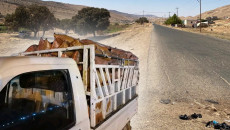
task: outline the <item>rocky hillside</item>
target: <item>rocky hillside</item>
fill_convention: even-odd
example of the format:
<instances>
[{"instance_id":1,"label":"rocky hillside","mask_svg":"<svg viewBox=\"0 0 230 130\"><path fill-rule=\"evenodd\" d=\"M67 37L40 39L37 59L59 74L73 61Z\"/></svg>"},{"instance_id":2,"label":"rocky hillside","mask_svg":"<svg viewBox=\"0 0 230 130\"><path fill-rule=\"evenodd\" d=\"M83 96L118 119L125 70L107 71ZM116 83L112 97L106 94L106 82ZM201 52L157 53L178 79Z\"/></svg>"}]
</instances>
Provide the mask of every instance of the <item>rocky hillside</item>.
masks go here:
<instances>
[{"instance_id":1,"label":"rocky hillside","mask_svg":"<svg viewBox=\"0 0 230 130\"><path fill-rule=\"evenodd\" d=\"M35 4L45 6L47 7L54 13L55 17L60 18L58 19L72 18L72 16L76 15L78 11L87 6L79 5L75 5L63 3L50 1L32 0L0 0L0 12L4 15L6 15L8 13L13 13L17 7L18 6L22 5L26 6L28 5ZM113 22L120 22L125 23L135 21L133 20L137 19L137 16L132 15L112 10L110 11L111 17L110 21Z\"/></svg>"},{"instance_id":2,"label":"rocky hillside","mask_svg":"<svg viewBox=\"0 0 230 130\"><path fill-rule=\"evenodd\" d=\"M217 16L218 18L225 19L230 18L230 5L225 5L227 6L220 7L213 10L212 10L202 13L202 18L204 19L208 17ZM184 16L180 17L182 20L189 19L194 19L194 20L199 18L200 16L199 14L195 16L182 17Z\"/></svg>"},{"instance_id":3,"label":"rocky hillside","mask_svg":"<svg viewBox=\"0 0 230 130\"><path fill-rule=\"evenodd\" d=\"M208 11L203 13L202 16L203 18L215 16L218 16L218 18L223 18L230 17L230 5L225 5L227 6L220 7L213 10ZM197 17L199 17L198 15Z\"/></svg>"}]
</instances>

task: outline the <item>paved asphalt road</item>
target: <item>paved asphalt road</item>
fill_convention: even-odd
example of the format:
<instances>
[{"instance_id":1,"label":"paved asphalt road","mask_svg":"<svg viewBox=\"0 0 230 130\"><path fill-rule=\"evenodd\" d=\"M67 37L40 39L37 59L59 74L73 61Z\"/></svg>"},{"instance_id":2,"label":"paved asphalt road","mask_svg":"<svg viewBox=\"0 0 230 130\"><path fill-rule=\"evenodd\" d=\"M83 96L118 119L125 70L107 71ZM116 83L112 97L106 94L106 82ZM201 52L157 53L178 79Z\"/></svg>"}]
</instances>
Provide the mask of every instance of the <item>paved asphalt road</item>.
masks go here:
<instances>
[{"instance_id":1,"label":"paved asphalt road","mask_svg":"<svg viewBox=\"0 0 230 130\"><path fill-rule=\"evenodd\" d=\"M149 53L149 63L152 61L151 55L157 55L158 65L154 66L160 71L157 87L162 91L160 91L164 96L178 100L186 101L192 99L211 99L221 101L230 100L230 42L228 41L218 39L207 36L185 32L164 27L158 25L154 25L153 35L155 35L151 43ZM151 75L153 67L149 64L149 75ZM149 85L153 84L155 83L151 83L151 76L149 76Z\"/></svg>"},{"instance_id":2,"label":"paved asphalt road","mask_svg":"<svg viewBox=\"0 0 230 130\"><path fill-rule=\"evenodd\" d=\"M204 121L216 120L223 121L227 119L226 113L221 114L224 116L219 116L220 109L230 111L230 42L223 40L207 36L185 32L156 25L154 24L148 57L146 80L146 84L143 89L139 89L139 114L135 117L135 121L132 125L135 130L143 129L147 130L164 129L180 129L185 130L204 129L205 127ZM178 116L182 114L191 114L195 112L203 114L203 118L197 121L184 121L179 119ZM220 103L214 107L218 107L218 111L215 113L210 112L203 106L212 105L205 100L213 100ZM171 104L161 104L162 99L171 99ZM202 107L196 104L199 103Z\"/></svg>"}]
</instances>

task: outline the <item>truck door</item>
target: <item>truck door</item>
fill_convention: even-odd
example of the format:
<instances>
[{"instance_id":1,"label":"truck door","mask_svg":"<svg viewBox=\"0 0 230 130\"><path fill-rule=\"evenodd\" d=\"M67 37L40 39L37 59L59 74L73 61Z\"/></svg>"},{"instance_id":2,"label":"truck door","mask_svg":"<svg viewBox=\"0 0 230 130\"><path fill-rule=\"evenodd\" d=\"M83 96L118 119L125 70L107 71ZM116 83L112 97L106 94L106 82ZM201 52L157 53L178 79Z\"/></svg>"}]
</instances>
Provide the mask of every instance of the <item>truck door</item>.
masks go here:
<instances>
[{"instance_id":1,"label":"truck door","mask_svg":"<svg viewBox=\"0 0 230 130\"><path fill-rule=\"evenodd\" d=\"M69 74L68 70L46 70L42 71L37 71L25 73L18 75L9 81L0 92L0 129L30 130L43 130L50 129L48 130L59 129L68 129L74 126L76 122L74 109L74 105L72 88Z\"/></svg>"}]
</instances>

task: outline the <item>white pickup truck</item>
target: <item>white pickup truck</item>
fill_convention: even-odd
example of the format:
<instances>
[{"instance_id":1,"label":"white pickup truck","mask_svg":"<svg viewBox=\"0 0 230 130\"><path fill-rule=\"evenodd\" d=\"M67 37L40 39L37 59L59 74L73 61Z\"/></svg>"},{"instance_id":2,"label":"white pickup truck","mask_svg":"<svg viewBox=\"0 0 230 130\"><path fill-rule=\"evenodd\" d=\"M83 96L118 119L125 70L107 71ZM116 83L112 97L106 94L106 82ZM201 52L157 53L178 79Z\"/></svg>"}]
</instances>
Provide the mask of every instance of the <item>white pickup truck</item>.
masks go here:
<instances>
[{"instance_id":1,"label":"white pickup truck","mask_svg":"<svg viewBox=\"0 0 230 130\"><path fill-rule=\"evenodd\" d=\"M128 59L119 59L124 63L121 65L105 65L95 64L95 45L85 45L83 46L71 47L20 53L19 56L5 57L0 57L0 129L27 130L52 130L56 129L91 130L114 130L131 129L130 124L130 120L137 113L138 99L137 90L139 75L138 61L132 61L136 63L132 65L123 64L130 60ZM81 50L84 55L83 61L81 61L77 64L72 58L61 58L62 52ZM58 53L58 57L41 57L42 54L53 53ZM78 71L80 70L78 64L83 66L82 72Z\"/></svg>"}]
</instances>

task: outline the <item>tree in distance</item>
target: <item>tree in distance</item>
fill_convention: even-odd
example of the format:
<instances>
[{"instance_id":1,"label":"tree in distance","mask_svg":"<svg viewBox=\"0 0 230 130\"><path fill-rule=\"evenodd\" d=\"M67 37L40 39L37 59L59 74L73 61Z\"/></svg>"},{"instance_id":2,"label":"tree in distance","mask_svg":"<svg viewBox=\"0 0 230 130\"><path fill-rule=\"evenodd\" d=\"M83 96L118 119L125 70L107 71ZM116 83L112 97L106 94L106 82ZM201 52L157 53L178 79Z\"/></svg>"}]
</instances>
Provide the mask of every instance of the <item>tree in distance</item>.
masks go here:
<instances>
[{"instance_id":1,"label":"tree in distance","mask_svg":"<svg viewBox=\"0 0 230 130\"><path fill-rule=\"evenodd\" d=\"M165 22L166 25L178 24L182 24L182 20L175 14L173 16L168 18Z\"/></svg>"},{"instance_id":2,"label":"tree in distance","mask_svg":"<svg viewBox=\"0 0 230 130\"><path fill-rule=\"evenodd\" d=\"M138 19L134 22L141 24L148 23L149 23L148 19L146 17L142 17Z\"/></svg>"},{"instance_id":3,"label":"tree in distance","mask_svg":"<svg viewBox=\"0 0 230 130\"><path fill-rule=\"evenodd\" d=\"M24 6L20 6L16 8L15 13L11 14L7 14L5 18L5 25L9 26L9 30L10 29L14 31L18 31L19 26L20 27L25 28L28 23L28 20L30 16L29 10Z\"/></svg>"},{"instance_id":4,"label":"tree in distance","mask_svg":"<svg viewBox=\"0 0 230 130\"><path fill-rule=\"evenodd\" d=\"M3 18L4 17L1 13L0 11L0 18Z\"/></svg>"},{"instance_id":5,"label":"tree in distance","mask_svg":"<svg viewBox=\"0 0 230 130\"><path fill-rule=\"evenodd\" d=\"M86 35L88 33L93 33L94 37L96 35L95 32L98 31L102 31L107 29L107 28L110 24L109 17L110 19L110 13L107 9L101 8L88 7L83 9L77 12L79 13L72 18L75 28L75 32L81 35Z\"/></svg>"},{"instance_id":6,"label":"tree in distance","mask_svg":"<svg viewBox=\"0 0 230 130\"><path fill-rule=\"evenodd\" d=\"M53 28L54 24L50 24L53 23L55 23L56 18L55 20L54 16L46 6L39 6L35 4L34 5L30 5L28 8L30 13L30 16L28 20L28 25L25 27L27 27L32 31L34 32L34 37L36 37L37 33L40 29L41 28L43 28L43 32L45 33L45 30L52 28Z\"/></svg>"},{"instance_id":7,"label":"tree in distance","mask_svg":"<svg viewBox=\"0 0 230 130\"><path fill-rule=\"evenodd\" d=\"M43 31L43 33L42 37L44 37L46 31L47 31L54 28L57 24L57 20L54 15L54 14L49 11L46 12L48 13L46 18L45 18L43 23L42 21L41 27Z\"/></svg>"},{"instance_id":8,"label":"tree in distance","mask_svg":"<svg viewBox=\"0 0 230 130\"><path fill-rule=\"evenodd\" d=\"M7 27L8 25L8 30L15 31L19 30L18 29L18 25L16 21L15 20L15 14L7 14L5 17L5 23L4 23Z\"/></svg>"},{"instance_id":9,"label":"tree in distance","mask_svg":"<svg viewBox=\"0 0 230 130\"><path fill-rule=\"evenodd\" d=\"M61 19L63 20L58 20L58 26L57 24L58 28L65 30L65 34L68 34L71 29L73 29L73 24L72 19Z\"/></svg>"},{"instance_id":10,"label":"tree in distance","mask_svg":"<svg viewBox=\"0 0 230 130\"><path fill-rule=\"evenodd\" d=\"M56 21L55 17L54 16L46 6L39 6L35 4L34 4L27 7L25 6L20 6L16 8L15 13L11 14L8 14L6 17L5 23L16 31L17 30L21 27L24 28L26 28L34 32L34 37L38 36L37 35L37 32L41 29L43 29L43 37L46 31L50 29L55 25Z\"/></svg>"}]
</instances>

